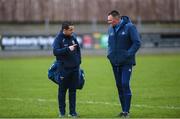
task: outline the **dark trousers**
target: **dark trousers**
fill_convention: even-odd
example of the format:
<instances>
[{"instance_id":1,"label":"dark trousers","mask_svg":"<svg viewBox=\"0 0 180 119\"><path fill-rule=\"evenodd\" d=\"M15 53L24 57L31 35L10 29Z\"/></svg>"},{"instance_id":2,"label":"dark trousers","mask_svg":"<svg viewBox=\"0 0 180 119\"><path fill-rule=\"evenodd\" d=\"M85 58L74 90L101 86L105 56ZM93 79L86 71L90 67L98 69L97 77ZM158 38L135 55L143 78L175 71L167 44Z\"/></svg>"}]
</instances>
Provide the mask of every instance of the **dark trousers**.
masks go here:
<instances>
[{"instance_id":1,"label":"dark trousers","mask_svg":"<svg viewBox=\"0 0 180 119\"><path fill-rule=\"evenodd\" d=\"M69 93L69 106L70 114L72 114L76 113L76 88L78 81L79 75L79 71L78 69L80 68L75 68L73 69L65 69L66 75L59 85L58 96L59 107L60 113L64 115L66 113L65 109L66 107L66 102L65 104L66 98L66 93L68 89Z\"/></svg>"},{"instance_id":2,"label":"dark trousers","mask_svg":"<svg viewBox=\"0 0 180 119\"><path fill-rule=\"evenodd\" d=\"M124 112L129 112L130 108L131 100L131 96L130 83L130 79L132 70L132 66L130 65L126 65L122 66L113 66L112 65L115 78L116 84L118 90L119 98L121 105L123 113Z\"/></svg>"}]
</instances>

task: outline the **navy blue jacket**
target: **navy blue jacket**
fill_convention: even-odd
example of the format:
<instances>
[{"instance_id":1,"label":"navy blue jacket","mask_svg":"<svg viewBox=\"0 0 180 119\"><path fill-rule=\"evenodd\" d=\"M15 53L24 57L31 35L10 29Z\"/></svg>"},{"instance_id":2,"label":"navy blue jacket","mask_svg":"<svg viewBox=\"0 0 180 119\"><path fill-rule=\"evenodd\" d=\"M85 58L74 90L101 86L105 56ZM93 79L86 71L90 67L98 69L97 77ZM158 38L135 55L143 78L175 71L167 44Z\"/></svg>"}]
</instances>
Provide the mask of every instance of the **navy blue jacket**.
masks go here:
<instances>
[{"instance_id":1,"label":"navy blue jacket","mask_svg":"<svg viewBox=\"0 0 180 119\"><path fill-rule=\"evenodd\" d=\"M114 27L111 26L108 31L109 36L108 41L108 54L107 56L113 66L130 65L134 65L136 64L135 59L135 55L138 50L139 49L141 44L140 39L139 33L137 31L136 27L135 27L127 16L123 16L121 19L121 21Z\"/></svg>"},{"instance_id":2,"label":"navy blue jacket","mask_svg":"<svg viewBox=\"0 0 180 119\"><path fill-rule=\"evenodd\" d=\"M81 63L81 56L80 47L75 36L74 35L70 36L65 36L61 31L56 37L53 44L53 53L56 57L56 60L61 63L62 67L65 68L70 68L79 67L79 66ZM69 46L74 45L72 44L77 44L76 49L74 51L70 51Z\"/></svg>"}]
</instances>

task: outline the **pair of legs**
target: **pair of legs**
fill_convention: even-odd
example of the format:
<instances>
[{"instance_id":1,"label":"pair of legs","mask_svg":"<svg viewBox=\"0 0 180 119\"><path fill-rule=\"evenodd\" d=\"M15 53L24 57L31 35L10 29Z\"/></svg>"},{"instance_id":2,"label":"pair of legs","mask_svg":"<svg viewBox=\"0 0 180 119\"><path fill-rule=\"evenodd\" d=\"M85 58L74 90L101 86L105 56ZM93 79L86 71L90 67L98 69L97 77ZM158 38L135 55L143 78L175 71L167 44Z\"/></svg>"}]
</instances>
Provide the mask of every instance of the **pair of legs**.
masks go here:
<instances>
[{"instance_id":1,"label":"pair of legs","mask_svg":"<svg viewBox=\"0 0 180 119\"><path fill-rule=\"evenodd\" d=\"M78 82L79 74L79 70L73 69L68 69L67 71L66 69L67 76L64 77L64 78L59 85L58 95L59 109L61 115L65 115L66 111L65 108L66 110L66 93L68 89L69 95L69 112L70 110L69 114L72 115L76 115L74 116L78 115L76 113L76 87Z\"/></svg>"},{"instance_id":2,"label":"pair of legs","mask_svg":"<svg viewBox=\"0 0 180 119\"><path fill-rule=\"evenodd\" d=\"M131 101L131 96L130 83L130 79L132 70L132 66L130 65L125 65L121 66L111 66L113 67L114 77L115 75L116 84L118 91L120 103L121 103L122 111L126 113L129 113L130 109Z\"/></svg>"}]
</instances>

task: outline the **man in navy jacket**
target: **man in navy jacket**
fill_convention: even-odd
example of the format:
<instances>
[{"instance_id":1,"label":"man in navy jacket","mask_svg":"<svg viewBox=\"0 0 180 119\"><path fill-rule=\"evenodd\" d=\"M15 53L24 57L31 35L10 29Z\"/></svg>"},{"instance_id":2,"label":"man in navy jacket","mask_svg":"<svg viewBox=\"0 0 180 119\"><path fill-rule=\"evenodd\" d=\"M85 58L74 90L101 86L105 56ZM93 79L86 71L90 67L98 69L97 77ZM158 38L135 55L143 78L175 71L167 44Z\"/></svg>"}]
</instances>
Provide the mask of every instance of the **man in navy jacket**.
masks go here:
<instances>
[{"instance_id":1,"label":"man in navy jacket","mask_svg":"<svg viewBox=\"0 0 180 119\"><path fill-rule=\"evenodd\" d=\"M60 32L56 37L53 44L53 53L56 57L57 65L57 69L59 74L59 82L58 99L59 103L60 117L64 117L66 110L65 112L66 102L65 104L66 98L65 100L67 89L69 92L69 111L70 116L75 117L77 117L76 108L76 87L78 83L79 75L79 69L81 62L81 57L80 48L78 43L76 37L74 37L74 32L73 34L74 27L72 23L70 22L63 22L61 31Z\"/></svg>"},{"instance_id":2,"label":"man in navy jacket","mask_svg":"<svg viewBox=\"0 0 180 119\"><path fill-rule=\"evenodd\" d=\"M115 11L111 11L108 15L108 22L110 25L108 32L109 36L108 41L108 54L107 56L110 62L111 63L115 78L119 96L120 104L121 102L122 111L119 115L119 116L124 117L129 117L130 108L131 100L131 92L129 82L130 84L130 78L132 71L132 66L136 65L135 59L135 55L138 50L139 49L141 44L139 35L135 27L127 16L122 16L120 19L120 15L118 11L114 10Z\"/></svg>"}]
</instances>

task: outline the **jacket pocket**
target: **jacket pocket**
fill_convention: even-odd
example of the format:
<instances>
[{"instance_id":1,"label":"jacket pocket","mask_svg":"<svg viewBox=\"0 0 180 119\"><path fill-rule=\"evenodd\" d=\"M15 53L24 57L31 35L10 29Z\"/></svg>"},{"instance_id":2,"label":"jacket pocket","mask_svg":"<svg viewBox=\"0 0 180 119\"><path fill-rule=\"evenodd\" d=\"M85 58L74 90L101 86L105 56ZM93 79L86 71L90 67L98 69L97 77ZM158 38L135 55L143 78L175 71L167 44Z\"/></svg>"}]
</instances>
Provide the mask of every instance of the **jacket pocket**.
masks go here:
<instances>
[{"instance_id":1,"label":"jacket pocket","mask_svg":"<svg viewBox=\"0 0 180 119\"><path fill-rule=\"evenodd\" d=\"M120 65L127 64L130 60L130 56L128 55L128 51L124 50L117 50L116 52L112 52L107 55L109 56L107 56L111 63L111 64L116 65Z\"/></svg>"},{"instance_id":2,"label":"jacket pocket","mask_svg":"<svg viewBox=\"0 0 180 119\"><path fill-rule=\"evenodd\" d=\"M125 50L118 50L117 53L117 57L116 55L117 61L118 64L123 64L128 61L128 52Z\"/></svg>"}]
</instances>

